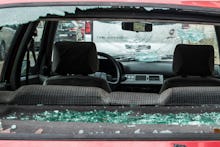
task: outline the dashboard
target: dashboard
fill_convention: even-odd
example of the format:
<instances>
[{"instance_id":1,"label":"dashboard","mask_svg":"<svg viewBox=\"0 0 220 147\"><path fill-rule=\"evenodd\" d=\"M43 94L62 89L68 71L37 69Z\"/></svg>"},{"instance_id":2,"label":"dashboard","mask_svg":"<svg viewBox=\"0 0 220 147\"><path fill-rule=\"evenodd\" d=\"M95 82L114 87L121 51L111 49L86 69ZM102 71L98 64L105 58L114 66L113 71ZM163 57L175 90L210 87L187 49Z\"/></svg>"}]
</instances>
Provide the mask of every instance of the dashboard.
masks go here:
<instances>
[{"instance_id":1,"label":"dashboard","mask_svg":"<svg viewBox=\"0 0 220 147\"><path fill-rule=\"evenodd\" d=\"M148 63L144 62L122 62L121 64L125 74L138 74L155 75L163 75L164 79L169 78L175 76L172 69L172 62L152 62ZM215 65L214 70L214 76L218 77L220 74L220 67L219 65Z\"/></svg>"},{"instance_id":2,"label":"dashboard","mask_svg":"<svg viewBox=\"0 0 220 147\"><path fill-rule=\"evenodd\" d=\"M130 61L132 62L119 62L120 65L123 73L124 79L121 83L118 88L119 91L130 91L135 92L133 91L144 92L159 92L161 87L166 79L175 76L172 70L172 62L136 62ZM100 70L104 72L113 76L114 78L116 71L114 71L115 68L113 64L107 60L101 60L100 63ZM214 76L220 78L220 67L219 65L215 65Z\"/></svg>"}]
</instances>

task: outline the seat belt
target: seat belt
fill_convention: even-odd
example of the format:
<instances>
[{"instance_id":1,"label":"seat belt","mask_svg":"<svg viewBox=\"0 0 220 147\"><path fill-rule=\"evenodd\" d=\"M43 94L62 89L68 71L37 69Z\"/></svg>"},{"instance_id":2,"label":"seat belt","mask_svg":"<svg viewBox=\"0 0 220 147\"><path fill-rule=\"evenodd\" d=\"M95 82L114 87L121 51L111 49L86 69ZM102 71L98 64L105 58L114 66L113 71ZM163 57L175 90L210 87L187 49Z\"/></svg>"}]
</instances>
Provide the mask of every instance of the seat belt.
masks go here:
<instances>
[{"instance_id":1,"label":"seat belt","mask_svg":"<svg viewBox=\"0 0 220 147\"><path fill-rule=\"evenodd\" d=\"M27 57L26 61L27 59L26 72L26 83L28 86L29 82L29 78L30 64L30 51L28 46L27 51Z\"/></svg>"}]
</instances>

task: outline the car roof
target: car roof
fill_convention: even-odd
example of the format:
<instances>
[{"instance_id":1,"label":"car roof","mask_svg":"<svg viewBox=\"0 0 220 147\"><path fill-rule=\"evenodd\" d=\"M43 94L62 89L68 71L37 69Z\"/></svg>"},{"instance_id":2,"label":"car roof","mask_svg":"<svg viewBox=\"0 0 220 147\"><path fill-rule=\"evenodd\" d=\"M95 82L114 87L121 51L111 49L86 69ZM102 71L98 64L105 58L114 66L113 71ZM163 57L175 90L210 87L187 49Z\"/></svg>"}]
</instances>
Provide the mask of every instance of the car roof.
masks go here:
<instances>
[{"instance_id":1,"label":"car roof","mask_svg":"<svg viewBox=\"0 0 220 147\"><path fill-rule=\"evenodd\" d=\"M117 4L117 5L124 4L141 4L160 5L172 5L183 6L192 7L211 8L215 8L219 9L220 7L220 2L219 0L213 1L215 0L1 0L0 3L0 7L5 7L22 6L27 5L25 6L36 5L41 5L46 4L44 5L51 4L64 4L71 3L80 4L93 5L94 3L103 5L108 4L112 5Z\"/></svg>"}]
</instances>

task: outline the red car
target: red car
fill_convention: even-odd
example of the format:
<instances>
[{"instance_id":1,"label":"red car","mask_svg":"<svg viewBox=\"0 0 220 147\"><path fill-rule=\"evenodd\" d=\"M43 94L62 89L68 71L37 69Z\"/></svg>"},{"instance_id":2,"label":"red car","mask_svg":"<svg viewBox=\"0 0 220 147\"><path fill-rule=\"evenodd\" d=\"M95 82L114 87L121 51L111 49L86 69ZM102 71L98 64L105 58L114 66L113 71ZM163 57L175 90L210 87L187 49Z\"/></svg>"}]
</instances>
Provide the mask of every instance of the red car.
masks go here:
<instances>
[{"instance_id":1,"label":"red car","mask_svg":"<svg viewBox=\"0 0 220 147\"><path fill-rule=\"evenodd\" d=\"M169 0L165 1L139 0L80 0L35 0L31 1L23 0L6 1L2 0L0 4L0 37L10 40L5 46L7 53L0 63L0 145L9 147L18 146L29 147L40 146L44 147L49 146L101 146L105 147L116 146L125 146L130 147L139 146L178 147L220 147L220 60L219 53L220 31L220 1L209 1ZM63 30L67 23L76 23L81 38L76 39L68 36L72 30ZM6 36L3 30L15 26L12 36Z\"/></svg>"}]
</instances>

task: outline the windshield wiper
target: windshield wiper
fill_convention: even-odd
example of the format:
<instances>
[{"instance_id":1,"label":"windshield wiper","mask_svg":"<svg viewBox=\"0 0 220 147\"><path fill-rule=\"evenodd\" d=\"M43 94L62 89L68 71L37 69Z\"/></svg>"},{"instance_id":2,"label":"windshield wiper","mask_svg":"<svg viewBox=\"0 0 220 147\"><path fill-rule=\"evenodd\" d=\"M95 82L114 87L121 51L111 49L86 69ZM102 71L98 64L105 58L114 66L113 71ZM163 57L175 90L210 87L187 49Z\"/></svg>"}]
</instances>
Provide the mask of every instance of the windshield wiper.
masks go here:
<instances>
[{"instance_id":1,"label":"windshield wiper","mask_svg":"<svg viewBox=\"0 0 220 147\"><path fill-rule=\"evenodd\" d=\"M163 57L162 55L161 60L173 59L173 55L166 55L164 56Z\"/></svg>"}]
</instances>

